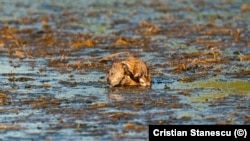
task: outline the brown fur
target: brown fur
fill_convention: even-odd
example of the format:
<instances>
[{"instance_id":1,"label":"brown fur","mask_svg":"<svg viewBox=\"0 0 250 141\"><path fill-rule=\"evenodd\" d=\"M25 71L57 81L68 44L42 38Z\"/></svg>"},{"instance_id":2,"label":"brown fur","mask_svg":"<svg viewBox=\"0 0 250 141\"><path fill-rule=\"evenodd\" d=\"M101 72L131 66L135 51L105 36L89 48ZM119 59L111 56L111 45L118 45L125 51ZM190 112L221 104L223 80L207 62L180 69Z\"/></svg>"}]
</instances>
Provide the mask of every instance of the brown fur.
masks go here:
<instances>
[{"instance_id":1,"label":"brown fur","mask_svg":"<svg viewBox=\"0 0 250 141\"><path fill-rule=\"evenodd\" d=\"M145 62L141 60L135 58L131 56L126 59L122 61L120 61L114 62L109 70L107 76L107 82L113 86L124 86L133 85L146 86L150 86L151 84L151 80L149 72Z\"/></svg>"}]
</instances>

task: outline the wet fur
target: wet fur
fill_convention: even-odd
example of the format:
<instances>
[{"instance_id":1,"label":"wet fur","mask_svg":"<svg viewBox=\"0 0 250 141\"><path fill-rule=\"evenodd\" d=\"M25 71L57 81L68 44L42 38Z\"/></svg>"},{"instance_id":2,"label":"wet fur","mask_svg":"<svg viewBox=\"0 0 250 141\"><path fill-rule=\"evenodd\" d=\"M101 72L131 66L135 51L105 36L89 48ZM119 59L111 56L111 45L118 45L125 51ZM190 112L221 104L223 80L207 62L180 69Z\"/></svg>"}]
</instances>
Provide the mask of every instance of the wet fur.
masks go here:
<instances>
[{"instance_id":1,"label":"wet fur","mask_svg":"<svg viewBox=\"0 0 250 141\"><path fill-rule=\"evenodd\" d=\"M115 86L127 86L132 85L145 86L150 86L151 84L151 80L149 72L147 66L145 62L139 59L130 56L126 59L121 61L117 61L113 62L113 63L107 74L107 80L110 85Z\"/></svg>"}]
</instances>

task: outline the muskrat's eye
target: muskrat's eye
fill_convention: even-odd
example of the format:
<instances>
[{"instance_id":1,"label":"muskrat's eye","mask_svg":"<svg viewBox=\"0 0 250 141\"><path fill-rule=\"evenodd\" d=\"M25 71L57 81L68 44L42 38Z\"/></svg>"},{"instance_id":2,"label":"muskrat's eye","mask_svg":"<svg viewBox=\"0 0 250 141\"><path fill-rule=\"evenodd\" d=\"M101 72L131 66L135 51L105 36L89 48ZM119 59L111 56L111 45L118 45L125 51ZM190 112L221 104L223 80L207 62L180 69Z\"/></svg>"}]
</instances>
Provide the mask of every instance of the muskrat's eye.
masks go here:
<instances>
[{"instance_id":1,"label":"muskrat's eye","mask_svg":"<svg viewBox=\"0 0 250 141\"><path fill-rule=\"evenodd\" d=\"M109 75L113 75L115 73L113 71L109 71Z\"/></svg>"}]
</instances>

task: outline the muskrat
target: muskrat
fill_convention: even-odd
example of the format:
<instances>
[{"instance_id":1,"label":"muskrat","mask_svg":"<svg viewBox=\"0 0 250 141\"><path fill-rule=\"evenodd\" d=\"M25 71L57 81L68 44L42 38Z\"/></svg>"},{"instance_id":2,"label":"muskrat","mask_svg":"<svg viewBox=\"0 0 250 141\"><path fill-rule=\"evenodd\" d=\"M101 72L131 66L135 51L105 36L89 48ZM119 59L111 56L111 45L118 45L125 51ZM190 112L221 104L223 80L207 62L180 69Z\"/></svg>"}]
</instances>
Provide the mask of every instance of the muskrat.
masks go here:
<instances>
[{"instance_id":1,"label":"muskrat","mask_svg":"<svg viewBox=\"0 0 250 141\"><path fill-rule=\"evenodd\" d=\"M125 59L123 60L114 61L106 76L108 84L112 85L113 86L132 86L130 85L137 86L143 86L148 87L146 86L151 86L151 80L148 68L146 64L143 60L139 59L136 58L130 55Z\"/></svg>"}]
</instances>

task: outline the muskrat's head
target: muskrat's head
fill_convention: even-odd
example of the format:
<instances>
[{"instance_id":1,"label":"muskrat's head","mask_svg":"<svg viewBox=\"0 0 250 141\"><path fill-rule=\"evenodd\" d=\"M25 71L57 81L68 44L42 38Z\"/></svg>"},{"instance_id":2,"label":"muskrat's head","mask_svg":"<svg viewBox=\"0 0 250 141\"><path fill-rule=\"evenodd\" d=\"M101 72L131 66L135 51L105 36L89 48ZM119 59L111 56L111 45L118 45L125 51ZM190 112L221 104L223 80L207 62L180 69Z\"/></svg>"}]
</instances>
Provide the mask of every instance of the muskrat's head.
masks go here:
<instances>
[{"instance_id":1,"label":"muskrat's head","mask_svg":"<svg viewBox=\"0 0 250 141\"><path fill-rule=\"evenodd\" d=\"M114 62L108 72L107 77L107 81L110 85L115 86L119 86L121 82L124 78L125 76L125 72L123 66L123 64L119 62Z\"/></svg>"}]
</instances>

